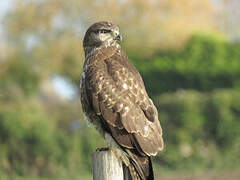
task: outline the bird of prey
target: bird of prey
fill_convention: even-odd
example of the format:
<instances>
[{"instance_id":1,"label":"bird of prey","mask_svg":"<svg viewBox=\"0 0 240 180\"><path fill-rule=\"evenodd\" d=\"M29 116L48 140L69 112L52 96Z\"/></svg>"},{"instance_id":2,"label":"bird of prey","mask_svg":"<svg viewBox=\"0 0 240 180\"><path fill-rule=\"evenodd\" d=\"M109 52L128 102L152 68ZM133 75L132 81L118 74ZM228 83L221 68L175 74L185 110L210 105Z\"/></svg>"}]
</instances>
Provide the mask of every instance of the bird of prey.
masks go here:
<instances>
[{"instance_id":1,"label":"bird of prey","mask_svg":"<svg viewBox=\"0 0 240 180\"><path fill-rule=\"evenodd\" d=\"M145 89L144 83L139 73L136 69L130 62L128 58L119 45L119 41L122 39L118 27L110 22L97 22L90 26L86 32L83 40L83 44L85 55L85 59L80 84L80 92L82 107L84 113L88 121L94 125L95 127L105 139L110 148L116 157L122 160L123 164L127 168L130 179L135 180L154 180L152 165L150 156L154 156L163 149L162 129L159 122L157 110L152 101L149 97Z\"/></svg>"}]
</instances>

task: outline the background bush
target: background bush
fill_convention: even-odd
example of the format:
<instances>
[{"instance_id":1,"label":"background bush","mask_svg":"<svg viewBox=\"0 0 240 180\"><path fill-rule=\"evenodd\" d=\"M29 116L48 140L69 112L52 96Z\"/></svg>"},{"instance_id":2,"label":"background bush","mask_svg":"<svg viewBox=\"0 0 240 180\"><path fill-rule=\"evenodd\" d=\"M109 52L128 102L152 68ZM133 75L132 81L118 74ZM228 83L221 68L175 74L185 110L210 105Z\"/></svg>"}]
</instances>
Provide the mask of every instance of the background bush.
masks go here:
<instances>
[{"instance_id":1,"label":"background bush","mask_svg":"<svg viewBox=\"0 0 240 180\"><path fill-rule=\"evenodd\" d=\"M223 38L213 34L211 35L197 34L192 36L184 49L177 51L161 51L149 60L133 59L133 62L142 75L149 92L153 95L157 95L160 93L169 92L169 91L173 92L179 89L194 89L203 92L211 91L217 88L235 88L240 86L240 45L228 42ZM134 58L134 55L130 56Z\"/></svg>"},{"instance_id":2,"label":"background bush","mask_svg":"<svg viewBox=\"0 0 240 180\"><path fill-rule=\"evenodd\" d=\"M188 169L188 170L200 168L207 169L212 169L216 168L223 169L229 169L240 165L240 163L235 159L240 157L240 115L239 117L240 109L239 103L240 101L240 92L236 90L231 90L224 89L220 90L215 90L209 93L200 93L196 91L184 90L180 90L175 93L166 93L155 98L155 102L159 109L159 117L161 120L163 127L166 146L166 151L158 156L158 160L163 161L163 165L171 169Z\"/></svg>"}]
</instances>

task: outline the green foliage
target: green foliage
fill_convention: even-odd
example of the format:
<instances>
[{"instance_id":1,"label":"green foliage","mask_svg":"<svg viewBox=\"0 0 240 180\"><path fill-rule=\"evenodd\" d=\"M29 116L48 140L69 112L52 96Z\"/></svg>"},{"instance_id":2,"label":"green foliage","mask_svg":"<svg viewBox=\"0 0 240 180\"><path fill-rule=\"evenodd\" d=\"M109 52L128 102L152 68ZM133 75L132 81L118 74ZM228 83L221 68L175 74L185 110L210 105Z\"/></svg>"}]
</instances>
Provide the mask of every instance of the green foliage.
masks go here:
<instances>
[{"instance_id":1,"label":"green foliage","mask_svg":"<svg viewBox=\"0 0 240 180\"><path fill-rule=\"evenodd\" d=\"M171 91L175 91L178 89L194 89L205 92L211 91L217 88L232 88L240 86L240 44L234 44L215 36L201 35L197 34L190 39L185 48L179 51L168 51L158 53L155 57L148 60L141 60L135 59L133 62L140 71L146 83L146 86L151 95L157 95L160 93Z\"/></svg>"},{"instance_id":2,"label":"green foliage","mask_svg":"<svg viewBox=\"0 0 240 180\"><path fill-rule=\"evenodd\" d=\"M75 130L71 128L72 121L69 121L65 128L58 127L58 121L54 121L53 116L49 116L43 106L34 101L25 101L23 103L15 101L14 104L5 104L0 110L0 169L9 175L15 176L16 175L23 176L25 175L40 176L61 177L66 175L76 177L77 174L83 174L87 172L90 172L91 168L90 162L91 154L95 149L96 145L103 146L103 141L96 132L92 128L88 129L85 124L80 121L76 121L75 123L79 124L79 128Z\"/></svg>"},{"instance_id":3,"label":"green foliage","mask_svg":"<svg viewBox=\"0 0 240 180\"><path fill-rule=\"evenodd\" d=\"M34 107L18 104L20 106L12 106L8 105L8 108L2 108L0 112L0 118L1 146L4 148L1 148L1 162L6 162L1 164L1 168L6 169L10 169L15 171L19 174L24 174L26 170L26 166L28 166L32 163L36 163L38 157L43 161L47 160L42 158L48 154L54 146L53 142L50 141L49 136L51 136L48 125L42 121L43 114ZM14 109L10 109L9 107L14 107ZM47 146L41 146L46 143Z\"/></svg>"},{"instance_id":4,"label":"green foliage","mask_svg":"<svg viewBox=\"0 0 240 180\"><path fill-rule=\"evenodd\" d=\"M0 60L0 64L3 69L0 73L1 78L0 85L0 92L2 95L2 97L5 92L8 92L4 95L9 96L9 92L19 90L26 95L29 95L33 93L37 90L40 80L39 74L31 61L26 61L25 58L24 58L19 55L19 56L13 58L9 58L6 63L5 61L1 62ZM1 94L0 97L1 99Z\"/></svg>"},{"instance_id":5,"label":"green foliage","mask_svg":"<svg viewBox=\"0 0 240 180\"><path fill-rule=\"evenodd\" d=\"M240 158L240 103L240 92L235 90L215 90L209 94L210 93L201 93L194 91L189 91L181 90L174 93L170 93L164 94L156 98L155 102L159 110L159 117L163 127L166 146L165 152L159 155L158 160L162 161L163 166L172 169L187 169L189 170L199 168L230 168L237 165L240 166L239 162L233 161L236 157Z\"/></svg>"}]
</instances>

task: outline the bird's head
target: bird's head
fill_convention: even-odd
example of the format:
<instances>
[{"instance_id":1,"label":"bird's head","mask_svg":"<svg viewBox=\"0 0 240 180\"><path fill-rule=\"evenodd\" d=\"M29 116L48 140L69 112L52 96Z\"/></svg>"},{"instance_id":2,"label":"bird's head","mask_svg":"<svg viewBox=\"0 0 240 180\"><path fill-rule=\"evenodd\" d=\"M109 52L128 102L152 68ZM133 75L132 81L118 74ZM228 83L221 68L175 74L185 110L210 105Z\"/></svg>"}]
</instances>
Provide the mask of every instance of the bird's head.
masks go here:
<instances>
[{"instance_id":1,"label":"bird's head","mask_svg":"<svg viewBox=\"0 0 240 180\"><path fill-rule=\"evenodd\" d=\"M120 35L118 26L115 25L109 22L106 22L102 21L104 22L99 22L95 23L89 27L84 37L83 43L83 47L97 47L102 45L106 45L107 46L112 44L118 41L120 41L122 40L122 36Z\"/></svg>"}]
</instances>

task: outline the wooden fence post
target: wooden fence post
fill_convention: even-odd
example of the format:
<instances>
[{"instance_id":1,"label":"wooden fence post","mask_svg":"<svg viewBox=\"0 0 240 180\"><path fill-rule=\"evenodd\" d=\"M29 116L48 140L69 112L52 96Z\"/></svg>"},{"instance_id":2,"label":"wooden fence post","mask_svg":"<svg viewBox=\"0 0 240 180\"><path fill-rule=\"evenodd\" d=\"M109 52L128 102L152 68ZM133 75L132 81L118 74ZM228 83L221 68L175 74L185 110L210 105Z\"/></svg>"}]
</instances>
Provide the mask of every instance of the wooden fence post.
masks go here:
<instances>
[{"instance_id":1,"label":"wooden fence post","mask_svg":"<svg viewBox=\"0 0 240 180\"><path fill-rule=\"evenodd\" d=\"M99 150L101 151L97 151L92 154L93 174L93 180L124 180L123 167L121 160L118 160L110 150Z\"/></svg>"}]
</instances>

